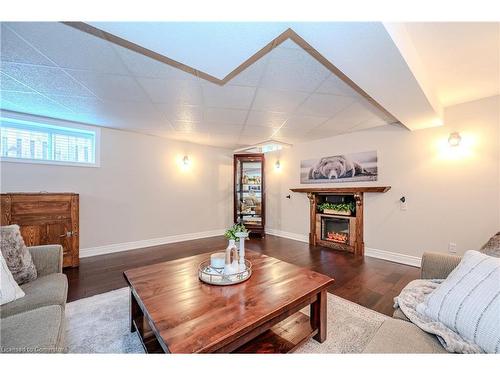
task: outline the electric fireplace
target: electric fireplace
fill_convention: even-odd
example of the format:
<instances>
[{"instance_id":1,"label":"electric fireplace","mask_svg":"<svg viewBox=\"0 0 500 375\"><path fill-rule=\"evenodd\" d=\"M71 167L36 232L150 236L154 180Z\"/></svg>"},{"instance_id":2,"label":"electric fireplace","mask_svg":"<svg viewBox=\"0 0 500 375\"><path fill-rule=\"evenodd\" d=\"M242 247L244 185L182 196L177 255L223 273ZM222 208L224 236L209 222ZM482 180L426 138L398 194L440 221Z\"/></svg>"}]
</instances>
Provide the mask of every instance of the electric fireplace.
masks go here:
<instances>
[{"instance_id":1,"label":"electric fireplace","mask_svg":"<svg viewBox=\"0 0 500 375\"><path fill-rule=\"evenodd\" d=\"M349 229L350 231L349 219L335 217L321 216L321 240L335 242L344 244L348 244L350 236Z\"/></svg>"}]
</instances>

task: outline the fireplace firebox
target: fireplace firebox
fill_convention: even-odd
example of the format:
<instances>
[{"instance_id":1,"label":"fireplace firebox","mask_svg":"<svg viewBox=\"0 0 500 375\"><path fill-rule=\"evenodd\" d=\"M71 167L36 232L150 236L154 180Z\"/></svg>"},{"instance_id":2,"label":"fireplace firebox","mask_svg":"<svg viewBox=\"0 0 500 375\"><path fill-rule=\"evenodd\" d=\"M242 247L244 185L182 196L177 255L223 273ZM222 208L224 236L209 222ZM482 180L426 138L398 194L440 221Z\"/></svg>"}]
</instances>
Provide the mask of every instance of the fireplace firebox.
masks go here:
<instances>
[{"instance_id":1,"label":"fireplace firebox","mask_svg":"<svg viewBox=\"0 0 500 375\"><path fill-rule=\"evenodd\" d=\"M343 218L323 216L321 218L321 240L335 242L345 244L349 243L350 234L350 230L349 219Z\"/></svg>"}]
</instances>

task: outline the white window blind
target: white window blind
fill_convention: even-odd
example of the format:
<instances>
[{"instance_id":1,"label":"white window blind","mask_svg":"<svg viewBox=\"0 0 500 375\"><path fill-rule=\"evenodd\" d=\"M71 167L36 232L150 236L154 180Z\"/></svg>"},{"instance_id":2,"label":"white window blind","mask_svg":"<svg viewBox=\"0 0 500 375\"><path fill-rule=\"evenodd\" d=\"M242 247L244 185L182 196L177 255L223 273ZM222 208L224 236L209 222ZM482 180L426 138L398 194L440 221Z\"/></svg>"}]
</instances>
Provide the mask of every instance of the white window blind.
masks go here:
<instances>
[{"instance_id":1,"label":"white window blind","mask_svg":"<svg viewBox=\"0 0 500 375\"><path fill-rule=\"evenodd\" d=\"M91 130L65 127L14 119L0 118L0 154L3 159L8 160L51 162L58 164L69 164L96 165L96 132Z\"/></svg>"}]
</instances>

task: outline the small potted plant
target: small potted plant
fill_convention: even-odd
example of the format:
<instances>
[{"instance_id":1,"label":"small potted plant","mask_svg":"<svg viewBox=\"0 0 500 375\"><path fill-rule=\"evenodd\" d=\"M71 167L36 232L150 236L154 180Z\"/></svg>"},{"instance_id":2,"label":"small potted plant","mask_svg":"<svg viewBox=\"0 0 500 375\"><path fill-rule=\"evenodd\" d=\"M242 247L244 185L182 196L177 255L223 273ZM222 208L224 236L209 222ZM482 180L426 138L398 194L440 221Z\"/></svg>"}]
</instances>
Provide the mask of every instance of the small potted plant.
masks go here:
<instances>
[{"instance_id":1,"label":"small potted plant","mask_svg":"<svg viewBox=\"0 0 500 375\"><path fill-rule=\"evenodd\" d=\"M345 216L349 216L353 213L355 209L355 205L354 202L342 203L332 203L326 202L319 205L318 206L319 210L324 213L327 214L341 215Z\"/></svg>"}]
</instances>

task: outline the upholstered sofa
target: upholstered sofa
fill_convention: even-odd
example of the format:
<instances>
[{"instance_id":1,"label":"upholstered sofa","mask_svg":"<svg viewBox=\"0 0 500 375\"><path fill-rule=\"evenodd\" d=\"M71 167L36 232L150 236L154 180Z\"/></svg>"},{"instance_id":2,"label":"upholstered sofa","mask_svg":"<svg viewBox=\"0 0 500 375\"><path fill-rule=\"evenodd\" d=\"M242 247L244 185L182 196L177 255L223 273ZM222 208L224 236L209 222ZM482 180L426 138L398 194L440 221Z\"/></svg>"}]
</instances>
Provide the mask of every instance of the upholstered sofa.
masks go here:
<instances>
[{"instance_id":1,"label":"upholstered sofa","mask_svg":"<svg viewBox=\"0 0 500 375\"><path fill-rule=\"evenodd\" d=\"M363 351L366 353L448 353L439 342L435 335L429 334L410 322L401 310L397 309L394 313L392 318L385 321ZM449 274L459 263L461 258L457 256L439 253L424 253L421 263L421 279L445 279Z\"/></svg>"},{"instance_id":2,"label":"upholstered sofa","mask_svg":"<svg viewBox=\"0 0 500 375\"><path fill-rule=\"evenodd\" d=\"M36 267L38 275L37 279L21 286L25 293L24 297L0 306L0 348L3 353L15 353L19 352L32 353L51 353L64 351L65 316L65 308L68 285L66 276L62 272L63 251L61 245L50 245L46 246L36 246L28 248Z\"/></svg>"}]
</instances>

